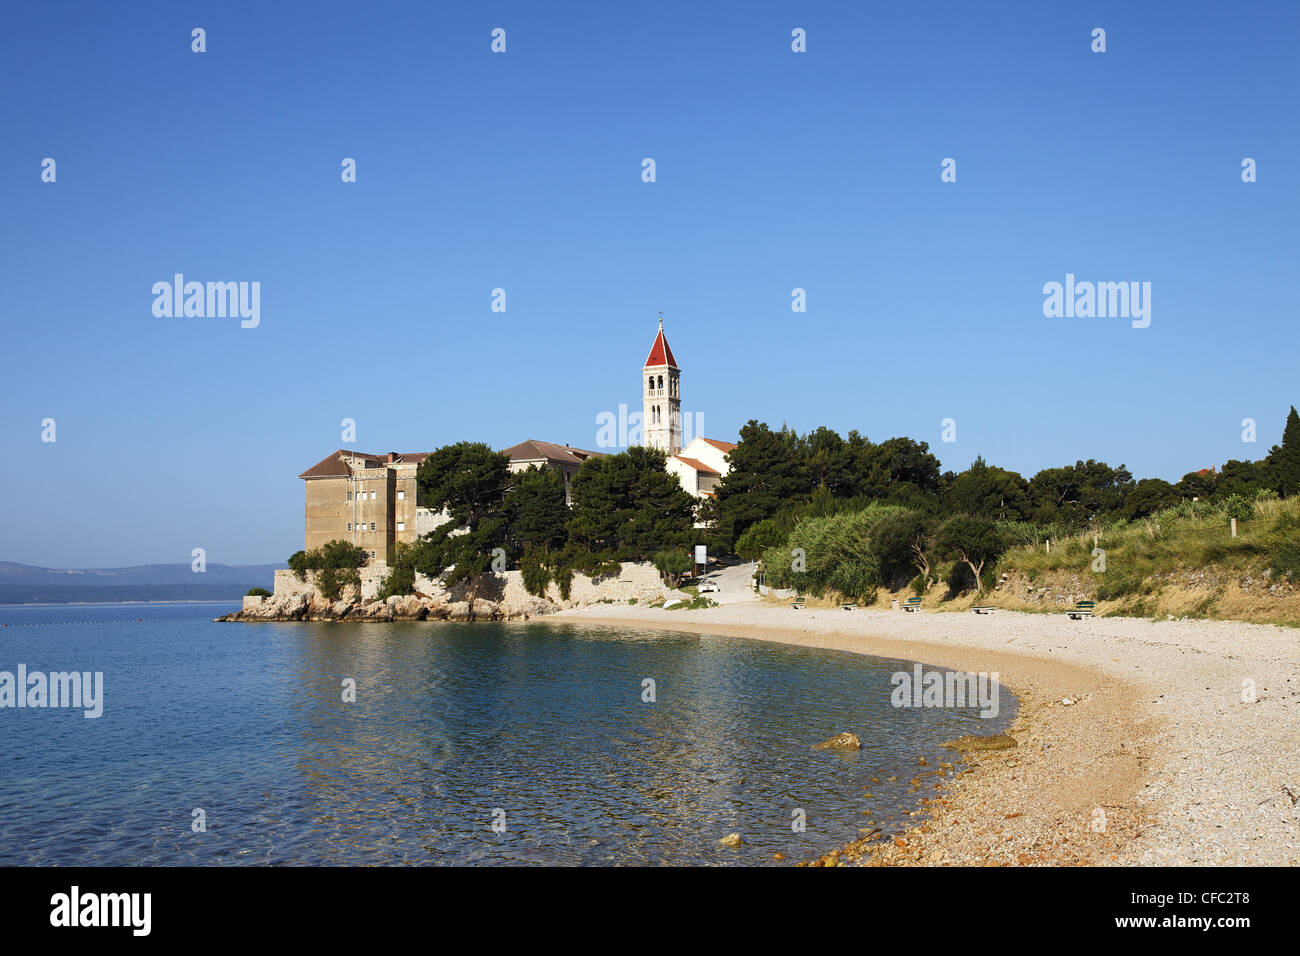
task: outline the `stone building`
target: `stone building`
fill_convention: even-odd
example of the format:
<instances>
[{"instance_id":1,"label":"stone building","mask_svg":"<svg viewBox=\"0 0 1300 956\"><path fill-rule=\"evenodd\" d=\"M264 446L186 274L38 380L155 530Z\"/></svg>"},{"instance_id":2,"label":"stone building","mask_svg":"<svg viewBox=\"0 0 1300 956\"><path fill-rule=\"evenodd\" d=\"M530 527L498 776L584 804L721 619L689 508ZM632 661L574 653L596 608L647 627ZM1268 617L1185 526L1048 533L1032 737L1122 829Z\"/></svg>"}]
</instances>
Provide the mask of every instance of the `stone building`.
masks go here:
<instances>
[{"instance_id":1,"label":"stone building","mask_svg":"<svg viewBox=\"0 0 1300 956\"><path fill-rule=\"evenodd\" d=\"M573 505L570 490L571 481L587 458L600 456L604 453L585 450L566 445L561 445L531 439L503 451L509 459L509 471L514 472L523 471L530 467L549 467L562 472L566 493L566 503Z\"/></svg>"},{"instance_id":2,"label":"stone building","mask_svg":"<svg viewBox=\"0 0 1300 956\"><path fill-rule=\"evenodd\" d=\"M349 541L366 551L372 565L391 562L397 543L413 541L451 519L444 513L435 513L417 505L416 471L430 453L372 454L339 449L300 475L305 483L305 550L313 550L333 540ZM681 400L681 372L665 336L661 317L658 332L642 370L643 409L642 436L645 445L662 449L667 454L667 470L678 477L685 491L698 498L710 497L729 469L728 455L736 444L697 436L683 447ZM571 484L586 459L604 454L571 446L530 439L503 451L513 473L533 466L554 468L563 474L567 501L572 505Z\"/></svg>"},{"instance_id":3,"label":"stone building","mask_svg":"<svg viewBox=\"0 0 1300 956\"><path fill-rule=\"evenodd\" d=\"M429 454L421 453L376 455L339 449L298 476L305 481L305 550L311 550L334 540L345 540L364 549L373 562L388 563L398 542L410 542L448 520L446 516L417 507L415 475L419 465Z\"/></svg>"},{"instance_id":4,"label":"stone building","mask_svg":"<svg viewBox=\"0 0 1300 956\"><path fill-rule=\"evenodd\" d=\"M677 454L669 456L666 463L667 470L677 476L684 489L696 497L713 497L717 483L729 472L728 454L736 448L736 444L697 436Z\"/></svg>"}]
</instances>

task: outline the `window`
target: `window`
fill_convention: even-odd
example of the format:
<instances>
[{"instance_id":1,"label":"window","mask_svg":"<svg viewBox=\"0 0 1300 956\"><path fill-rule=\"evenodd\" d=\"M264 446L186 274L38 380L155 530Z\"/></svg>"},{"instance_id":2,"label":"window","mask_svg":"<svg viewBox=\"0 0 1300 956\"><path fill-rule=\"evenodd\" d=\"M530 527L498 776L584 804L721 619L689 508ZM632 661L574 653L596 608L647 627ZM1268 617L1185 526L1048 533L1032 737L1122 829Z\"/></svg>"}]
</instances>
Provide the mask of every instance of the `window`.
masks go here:
<instances>
[{"instance_id":1,"label":"window","mask_svg":"<svg viewBox=\"0 0 1300 956\"><path fill-rule=\"evenodd\" d=\"M347 502L352 500L352 491L348 489L346 497Z\"/></svg>"},{"instance_id":2,"label":"window","mask_svg":"<svg viewBox=\"0 0 1300 956\"><path fill-rule=\"evenodd\" d=\"M405 500L405 494L404 490L398 490L397 495L397 500Z\"/></svg>"},{"instance_id":3,"label":"window","mask_svg":"<svg viewBox=\"0 0 1300 956\"><path fill-rule=\"evenodd\" d=\"M376 530L376 526L375 522L371 522L370 524L370 528L371 532Z\"/></svg>"},{"instance_id":4,"label":"window","mask_svg":"<svg viewBox=\"0 0 1300 956\"><path fill-rule=\"evenodd\" d=\"M352 530L352 524L348 522L347 527L347 529L350 533Z\"/></svg>"},{"instance_id":5,"label":"window","mask_svg":"<svg viewBox=\"0 0 1300 956\"><path fill-rule=\"evenodd\" d=\"M658 387L661 391L663 388L663 377L661 374L658 378Z\"/></svg>"},{"instance_id":6,"label":"window","mask_svg":"<svg viewBox=\"0 0 1300 956\"><path fill-rule=\"evenodd\" d=\"M396 525L396 529L399 533L405 531L405 522L399 521Z\"/></svg>"},{"instance_id":7,"label":"window","mask_svg":"<svg viewBox=\"0 0 1300 956\"><path fill-rule=\"evenodd\" d=\"M372 500L376 500L377 496L377 492L371 490L370 495L370 499Z\"/></svg>"},{"instance_id":8,"label":"window","mask_svg":"<svg viewBox=\"0 0 1300 956\"><path fill-rule=\"evenodd\" d=\"M376 552L372 550L370 553L370 556L372 559L376 557Z\"/></svg>"}]
</instances>

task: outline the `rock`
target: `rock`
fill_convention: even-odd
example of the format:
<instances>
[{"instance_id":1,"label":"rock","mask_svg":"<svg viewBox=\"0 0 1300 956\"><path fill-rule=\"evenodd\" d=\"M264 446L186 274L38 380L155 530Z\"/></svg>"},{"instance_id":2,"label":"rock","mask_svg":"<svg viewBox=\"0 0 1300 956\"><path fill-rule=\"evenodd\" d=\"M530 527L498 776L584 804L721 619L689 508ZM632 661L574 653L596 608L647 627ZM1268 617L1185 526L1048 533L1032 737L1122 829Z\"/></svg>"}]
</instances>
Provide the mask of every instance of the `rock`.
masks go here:
<instances>
[{"instance_id":1,"label":"rock","mask_svg":"<svg viewBox=\"0 0 1300 956\"><path fill-rule=\"evenodd\" d=\"M391 622L394 618L394 608L382 602L375 602L365 607L365 612L366 619L381 622Z\"/></svg>"},{"instance_id":2,"label":"rock","mask_svg":"<svg viewBox=\"0 0 1300 956\"><path fill-rule=\"evenodd\" d=\"M501 620L504 616L501 610L501 606L491 600L479 599L474 602L473 609L473 619L482 621Z\"/></svg>"},{"instance_id":3,"label":"rock","mask_svg":"<svg viewBox=\"0 0 1300 956\"><path fill-rule=\"evenodd\" d=\"M731 833L717 841L721 844L732 848L736 848L744 844L744 841L738 833Z\"/></svg>"},{"instance_id":4,"label":"rock","mask_svg":"<svg viewBox=\"0 0 1300 956\"><path fill-rule=\"evenodd\" d=\"M849 732L843 732L827 740L820 744L814 745L814 749L861 749L861 741L857 735Z\"/></svg>"},{"instance_id":5,"label":"rock","mask_svg":"<svg viewBox=\"0 0 1300 956\"><path fill-rule=\"evenodd\" d=\"M429 611L419 599L412 595L401 597L395 602L390 598L387 603L391 604L395 620L422 620L428 615Z\"/></svg>"},{"instance_id":6,"label":"rock","mask_svg":"<svg viewBox=\"0 0 1300 956\"><path fill-rule=\"evenodd\" d=\"M1006 734L999 734L988 736L966 735L942 744L946 748L962 751L981 751L1011 749L1017 746L1016 739Z\"/></svg>"}]
</instances>

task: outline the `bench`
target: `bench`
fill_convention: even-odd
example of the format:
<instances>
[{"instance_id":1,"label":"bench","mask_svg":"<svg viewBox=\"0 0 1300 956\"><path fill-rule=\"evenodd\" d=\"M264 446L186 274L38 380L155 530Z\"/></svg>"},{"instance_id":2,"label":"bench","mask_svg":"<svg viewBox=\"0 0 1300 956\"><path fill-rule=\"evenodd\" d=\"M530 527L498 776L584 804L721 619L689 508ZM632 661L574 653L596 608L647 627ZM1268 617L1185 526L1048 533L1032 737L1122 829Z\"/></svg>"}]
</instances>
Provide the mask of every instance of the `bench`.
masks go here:
<instances>
[{"instance_id":1,"label":"bench","mask_svg":"<svg viewBox=\"0 0 1300 956\"><path fill-rule=\"evenodd\" d=\"M857 604L850 602L848 603L842 603L840 606L842 610L850 611L857 609Z\"/></svg>"},{"instance_id":2,"label":"bench","mask_svg":"<svg viewBox=\"0 0 1300 956\"><path fill-rule=\"evenodd\" d=\"M904 604L902 608L906 611L912 612L921 610L922 598L918 596L916 597L908 598Z\"/></svg>"},{"instance_id":3,"label":"bench","mask_svg":"<svg viewBox=\"0 0 1300 956\"><path fill-rule=\"evenodd\" d=\"M971 609L974 614L993 614L996 610L995 606L973 606Z\"/></svg>"},{"instance_id":4,"label":"bench","mask_svg":"<svg viewBox=\"0 0 1300 956\"><path fill-rule=\"evenodd\" d=\"M1091 601L1078 601L1073 609L1070 609L1065 612L1068 617L1073 620L1080 620L1093 615L1095 610L1095 602Z\"/></svg>"},{"instance_id":5,"label":"bench","mask_svg":"<svg viewBox=\"0 0 1300 956\"><path fill-rule=\"evenodd\" d=\"M805 603L805 599L801 597L797 597L789 606L793 609L799 610L804 609Z\"/></svg>"}]
</instances>

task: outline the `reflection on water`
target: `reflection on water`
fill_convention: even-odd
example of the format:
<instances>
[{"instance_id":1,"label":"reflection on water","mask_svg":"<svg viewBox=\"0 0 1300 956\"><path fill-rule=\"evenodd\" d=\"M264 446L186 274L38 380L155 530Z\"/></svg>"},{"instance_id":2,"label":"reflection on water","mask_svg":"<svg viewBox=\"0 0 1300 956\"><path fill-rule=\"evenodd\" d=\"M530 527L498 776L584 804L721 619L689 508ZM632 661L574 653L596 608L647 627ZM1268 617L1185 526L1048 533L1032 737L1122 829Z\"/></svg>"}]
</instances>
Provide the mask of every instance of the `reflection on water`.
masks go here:
<instances>
[{"instance_id":1,"label":"reflection on water","mask_svg":"<svg viewBox=\"0 0 1300 956\"><path fill-rule=\"evenodd\" d=\"M775 852L801 860L857 837L859 828L898 822L938 777L923 777L923 792L910 793L919 755L935 766L952 755L936 745L959 734L999 732L1012 718L1013 701L1004 689L999 717L981 720L974 710L892 709L889 678L900 662L714 637L544 624L213 624L218 608L125 608L0 608L0 670L103 670L106 708L98 721L68 711L0 709L0 863L58 864L693 864L772 863ZM812 745L846 729L863 738L861 752L813 751ZM733 831L747 842L735 851L716 842ZM806 812L806 832L791 831L794 810ZM191 831L194 809L205 812L206 832ZM644 679L654 679L656 702L642 701ZM356 682L356 702L343 702L345 678ZM491 828L496 810L504 811L505 832Z\"/></svg>"}]
</instances>

